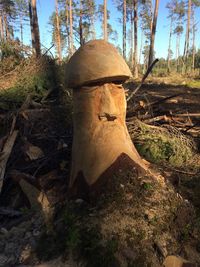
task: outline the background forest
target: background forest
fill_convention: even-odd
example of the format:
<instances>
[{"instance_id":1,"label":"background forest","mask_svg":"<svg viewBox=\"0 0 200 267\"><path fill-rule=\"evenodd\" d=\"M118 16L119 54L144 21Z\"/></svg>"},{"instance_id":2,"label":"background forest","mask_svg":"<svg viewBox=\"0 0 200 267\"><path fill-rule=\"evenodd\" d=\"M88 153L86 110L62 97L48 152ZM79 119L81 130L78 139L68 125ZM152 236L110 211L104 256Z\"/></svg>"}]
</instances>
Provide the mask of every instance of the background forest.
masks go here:
<instances>
[{"instance_id":1,"label":"background forest","mask_svg":"<svg viewBox=\"0 0 200 267\"><path fill-rule=\"evenodd\" d=\"M26 32L31 31L32 47L36 55L40 55L41 49L53 54L60 63L67 60L79 46L92 39L99 38L103 38L115 44L133 71L136 79L138 76L138 72L143 73L156 55L155 46L155 42L161 43L159 46L162 51L162 40L156 40L155 38L157 23L157 17L163 17L163 9L159 10L160 1L146 0L113 0L107 4L107 1L83 0L76 1L70 0L58 0L50 2L49 5L54 5L54 10L52 14L46 19L46 23L51 29L51 33L46 29L46 33L40 32L40 27L38 20L36 1L18 0L14 1L10 0L1 0L0 5L0 17L1 59L5 58L7 53L14 53L20 50L20 56L24 56L31 52ZM165 8L167 12L167 18L163 18L164 26L168 36L165 40L169 43L167 51L163 51L163 55L154 71L157 75L162 76L173 72L193 74L198 74L198 70L200 65L200 56L198 32L199 20L199 11L200 1L196 0L173 0L169 1L165 1ZM53 47L45 47L40 41L40 35L45 35L47 40L51 40ZM46 14L46 10L41 9L41 13ZM110 19L114 12L115 19Z\"/></svg>"}]
</instances>

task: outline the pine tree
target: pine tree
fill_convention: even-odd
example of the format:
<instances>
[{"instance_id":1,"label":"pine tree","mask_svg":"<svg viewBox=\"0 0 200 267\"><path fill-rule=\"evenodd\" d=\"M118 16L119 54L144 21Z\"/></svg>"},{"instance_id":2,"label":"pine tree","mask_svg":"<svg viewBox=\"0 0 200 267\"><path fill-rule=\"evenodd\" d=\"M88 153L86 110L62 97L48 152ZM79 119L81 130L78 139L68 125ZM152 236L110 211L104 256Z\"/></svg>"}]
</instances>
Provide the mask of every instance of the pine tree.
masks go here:
<instances>
[{"instance_id":1,"label":"pine tree","mask_svg":"<svg viewBox=\"0 0 200 267\"><path fill-rule=\"evenodd\" d=\"M12 35L13 35L13 28L11 24L12 21L15 17L14 1L10 0L0 0L0 34L2 42L4 40L8 41L10 40Z\"/></svg>"},{"instance_id":2,"label":"pine tree","mask_svg":"<svg viewBox=\"0 0 200 267\"><path fill-rule=\"evenodd\" d=\"M27 20L28 16L28 4L26 0L15 0L15 4L16 16L17 19L19 24L20 34L20 39L22 46L23 44L24 24Z\"/></svg>"},{"instance_id":3,"label":"pine tree","mask_svg":"<svg viewBox=\"0 0 200 267\"><path fill-rule=\"evenodd\" d=\"M176 36L176 63L177 71L179 71L180 65L180 44L181 36L183 33L183 23L185 15L185 6L184 1L179 1L176 3L176 7L174 12L175 14L175 27L173 32Z\"/></svg>"},{"instance_id":4,"label":"pine tree","mask_svg":"<svg viewBox=\"0 0 200 267\"><path fill-rule=\"evenodd\" d=\"M141 0L140 5L140 10L139 14L140 18L140 26L142 33L141 33L143 38L140 39L142 39L144 43L144 47L142 49L142 41L140 50L144 56L144 62L143 67L145 72L145 70L148 64L149 50L150 43L149 41L151 36L152 24L152 0ZM141 57L141 52L140 54L140 59Z\"/></svg>"},{"instance_id":5,"label":"pine tree","mask_svg":"<svg viewBox=\"0 0 200 267\"><path fill-rule=\"evenodd\" d=\"M60 29L60 21L58 7L58 2L59 1L55 0L55 9L56 25L56 45L57 49L58 59L59 64L61 63L62 59L61 44Z\"/></svg>"},{"instance_id":6,"label":"pine tree","mask_svg":"<svg viewBox=\"0 0 200 267\"><path fill-rule=\"evenodd\" d=\"M29 7L30 25L31 29L32 45L33 51L37 58L38 57L41 55L40 41L39 28L37 13L37 11L36 0L29 0Z\"/></svg>"},{"instance_id":7,"label":"pine tree","mask_svg":"<svg viewBox=\"0 0 200 267\"><path fill-rule=\"evenodd\" d=\"M157 22L158 12L159 4L159 0L156 0L155 3L154 15L153 20L151 34L150 43L149 56L148 67L152 64L154 55L154 47L155 37Z\"/></svg>"},{"instance_id":8,"label":"pine tree","mask_svg":"<svg viewBox=\"0 0 200 267\"><path fill-rule=\"evenodd\" d=\"M171 43L174 23L175 17L175 11L177 4L177 0L171 0L171 1L167 3L166 7L168 10L168 14L169 12L168 18L170 21L169 39L168 51L167 60L167 69L169 74L170 72L170 67L171 51Z\"/></svg>"},{"instance_id":9,"label":"pine tree","mask_svg":"<svg viewBox=\"0 0 200 267\"><path fill-rule=\"evenodd\" d=\"M108 15L107 8L107 0L104 0L103 11L103 22L104 36L104 40L107 41L108 39L108 28L107 30L108 26L107 19Z\"/></svg>"},{"instance_id":10,"label":"pine tree","mask_svg":"<svg viewBox=\"0 0 200 267\"><path fill-rule=\"evenodd\" d=\"M108 41L109 39L116 40L117 38L117 34L116 30L113 29L111 24L108 22L110 18L110 13L108 9L107 12L107 25L106 30L107 28L106 32ZM105 29L104 24L105 26L104 19L104 5L100 5L99 4L97 13L102 26L102 35L105 40L104 36L105 32L104 31Z\"/></svg>"}]
</instances>

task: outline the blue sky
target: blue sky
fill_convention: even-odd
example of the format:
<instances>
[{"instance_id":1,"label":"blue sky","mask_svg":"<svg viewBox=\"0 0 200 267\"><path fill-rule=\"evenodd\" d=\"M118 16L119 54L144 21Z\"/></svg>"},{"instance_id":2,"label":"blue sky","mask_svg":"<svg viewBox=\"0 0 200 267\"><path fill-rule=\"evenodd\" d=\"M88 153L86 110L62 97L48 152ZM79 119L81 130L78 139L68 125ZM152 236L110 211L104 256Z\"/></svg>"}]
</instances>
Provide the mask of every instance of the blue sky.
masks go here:
<instances>
[{"instance_id":1,"label":"blue sky","mask_svg":"<svg viewBox=\"0 0 200 267\"><path fill-rule=\"evenodd\" d=\"M168 11L165 7L168 1L166 0L160 0L159 12L157 24L157 30L156 34L155 45L156 57L162 57L166 58L167 54L168 45L169 29L169 22L167 19ZM48 24L49 18L54 10L55 6L55 0L38 0L38 16L39 20L40 32L41 41L42 45L48 48L51 46L51 28ZM108 4L108 8L110 12L110 22L114 29L117 30L118 36L118 42L113 44L121 46L122 48L122 25L118 22L118 18L122 16L117 10L114 4L114 0L107 0ZM30 45L30 29L28 25L25 29L25 34L24 38L26 43ZM200 48L200 32L199 28L200 24L199 22L197 29L198 28L196 35L196 42L197 48ZM99 22L96 23L97 38L100 38L101 34L101 30L99 26ZM196 12L196 20L200 22L200 9L198 8ZM183 37L181 41L181 54L183 49L185 32L184 31ZM175 35L172 41L172 49L175 54ZM96 4L103 4L103 0L96 0ZM140 38L141 34L139 32L139 49L140 47Z\"/></svg>"}]
</instances>

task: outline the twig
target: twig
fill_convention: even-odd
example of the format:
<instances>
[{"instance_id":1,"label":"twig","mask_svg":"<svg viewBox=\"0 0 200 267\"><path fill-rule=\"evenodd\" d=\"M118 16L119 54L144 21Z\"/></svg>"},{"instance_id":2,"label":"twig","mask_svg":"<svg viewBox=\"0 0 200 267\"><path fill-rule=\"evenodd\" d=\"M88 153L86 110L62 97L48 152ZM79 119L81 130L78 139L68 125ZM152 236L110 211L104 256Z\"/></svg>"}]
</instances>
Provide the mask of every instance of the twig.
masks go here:
<instances>
[{"instance_id":1,"label":"twig","mask_svg":"<svg viewBox=\"0 0 200 267\"><path fill-rule=\"evenodd\" d=\"M127 99L127 102L130 101L130 100L137 92L141 87L143 84L145 80L148 76L149 74L152 70L154 66L159 60L160 59L155 59L149 67L146 72L142 79L141 83L137 86L137 87L130 95Z\"/></svg>"},{"instance_id":2,"label":"twig","mask_svg":"<svg viewBox=\"0 0 200 267\"><path fill-rule=\"evenodd\" d=\"M42 56L44 57L54 46L54 44L52 44L52 46L46 50L44 54Z\"/></svg>"}]
</instances>

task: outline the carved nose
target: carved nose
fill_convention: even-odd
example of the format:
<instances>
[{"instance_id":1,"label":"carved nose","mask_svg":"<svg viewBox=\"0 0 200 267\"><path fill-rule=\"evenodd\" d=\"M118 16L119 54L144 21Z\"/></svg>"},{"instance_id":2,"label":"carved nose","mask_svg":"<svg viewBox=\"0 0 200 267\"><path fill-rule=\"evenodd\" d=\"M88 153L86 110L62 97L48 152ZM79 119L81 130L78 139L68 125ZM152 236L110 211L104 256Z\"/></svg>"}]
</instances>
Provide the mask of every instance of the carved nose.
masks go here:
<instances>
[{"instance_id":1,"label":"carved nose","mask_svg":"<svg viewBox=\"0 0 200 267\"><path fill-rule=\"evenodd\" d=\"M115 100L111 93L109 88L105 85L102 91L101 97L100 108L100 113L99 115L100 119L105 118L110 121L111 121L115 120L118 116L118 113L117 108L115 104Z\"/></svg>"}]
</instances>

